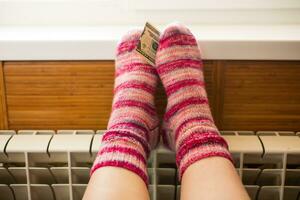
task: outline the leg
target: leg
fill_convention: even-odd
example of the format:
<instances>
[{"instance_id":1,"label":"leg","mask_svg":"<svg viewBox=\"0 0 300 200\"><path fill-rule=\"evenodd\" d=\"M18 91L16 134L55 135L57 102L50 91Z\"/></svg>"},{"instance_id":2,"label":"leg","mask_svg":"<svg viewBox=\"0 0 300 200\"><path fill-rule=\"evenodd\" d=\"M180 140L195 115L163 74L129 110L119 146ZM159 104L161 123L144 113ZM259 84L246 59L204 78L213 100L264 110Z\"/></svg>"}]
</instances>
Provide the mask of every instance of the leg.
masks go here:
<instances>
[{"instance_id":1,"label":"leg","mask_svg":"<svg viewBox=\"0 0 300 200\"><path fill-rule=\"evenodd\" d=\"M205 88L205 84L203 70L203 64L196 40L190 31L185 27L178 24L168 26L161 36L156 59L156 63L157 71L159 75L167 94L168 100L166 111L164 118L164 130L163 134L164 142L172 149L176 151L176 162L179 172L179 179L182 180L182 194L184 199L211 199L226 199L228 194L228 199L248 199L247 194L233 166L227 143L220 134L215 124L211 113Z\"/></svg>"},{"instance_id":2,"label":"leg","mask_svg":"<svg viewBox=\"0 0 300 200\"><path fill-rule=\"evenodd\" d=\"M111 200L128 199L149 199L147 189L148 179L146 163L151 149L156 146L158 139L158 119L154 104L154 95L158 77L155 72L155 68L147 63L135 50L141 33L141 31L133 31L124 36L118 47L117 52L115 77L114 94L112 110L107 129L102 138L101 145L91 170L91 178L86 191L84 199L107 199Z\"/></svg>"},{"instance_id":3,"label":"leg","mask_svg":"<svg viewBox=\"0 0 300 200\"><path fill-rule=\"evenodd\" d=\"M202 199L211 200L246 200L250 199L242 184L240 179L234 167L230 161L222 157L211 157L209 158L203 159L196 162L188 167L182 178L181 189L181 199L184 200Z\"/></svg>"},{"instance_id":4,"label":"leg","mask_svg":"<svg viewBox=\"0 0 300 200\"><path fill-rule=\"evenodd\" d=\"M83 199L90 200L97 200L95 199L108 200L130 199L135 200L149 200L149 194L146 186L143 180L139 176L132 172L128 170L122 168L112 167L104 167L94 172L94 173L89 182L85 195Z\"/></svg>"}]
</instances>

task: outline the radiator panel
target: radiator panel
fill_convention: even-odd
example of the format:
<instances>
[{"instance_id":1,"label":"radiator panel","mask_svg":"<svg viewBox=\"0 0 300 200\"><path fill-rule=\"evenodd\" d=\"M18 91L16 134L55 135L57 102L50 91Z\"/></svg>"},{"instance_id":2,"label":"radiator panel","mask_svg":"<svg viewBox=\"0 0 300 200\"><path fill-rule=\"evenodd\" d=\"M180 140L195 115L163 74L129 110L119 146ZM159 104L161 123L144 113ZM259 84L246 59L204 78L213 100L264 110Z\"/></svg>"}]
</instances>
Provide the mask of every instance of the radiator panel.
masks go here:
<instances>
[{"instance_id":1,"label":"radiator panel","mask_svg":"<svg viewBox=\"0 0 300 200\"><path fill-rule=\"evenodd\" d=\"M100 145L101 138L104 131L100 130L95 132L91 130L63 130L53 131L41 130L11 131L1 130L0 135L0 199L14 200L34 200L42 198L48 200L76 200L82 198L89 179L89 171ZM300 193L300 133L290 132L254 131L223 131L222 135L227 141L234 159L236 169L251 198L261 200L288 200L299 199ZM177 171L175 163L175 154L162 146L152 152L148 161L149 185L149 192L152 200L174 200L180 198L180 184L177 178Z\"/></svg>"}]
</instances>

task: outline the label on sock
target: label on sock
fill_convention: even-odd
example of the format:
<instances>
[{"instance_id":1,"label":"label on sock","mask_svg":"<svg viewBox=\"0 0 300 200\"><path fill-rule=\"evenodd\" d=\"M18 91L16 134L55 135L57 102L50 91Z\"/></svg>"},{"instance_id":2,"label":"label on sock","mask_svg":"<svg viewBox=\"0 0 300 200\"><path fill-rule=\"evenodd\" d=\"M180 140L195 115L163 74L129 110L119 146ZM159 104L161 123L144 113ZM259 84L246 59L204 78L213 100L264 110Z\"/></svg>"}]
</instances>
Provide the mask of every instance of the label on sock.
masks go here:
<instances>
[{"instance_id":1,"label":"label on sock","mask_svg":"<svg viewBox=\"0 0 300 200\"><path fill-rule=\"evenodd\" d=\"M155 65L155 61L156 53L158 48L159 42L159 38L160 32L153 26L149 23L147 22L145 25L144 29L139 40L139 43L136 49L136 51L140 53L148 62L149 64L154 65Z\"/></svg>"}]
</instances>

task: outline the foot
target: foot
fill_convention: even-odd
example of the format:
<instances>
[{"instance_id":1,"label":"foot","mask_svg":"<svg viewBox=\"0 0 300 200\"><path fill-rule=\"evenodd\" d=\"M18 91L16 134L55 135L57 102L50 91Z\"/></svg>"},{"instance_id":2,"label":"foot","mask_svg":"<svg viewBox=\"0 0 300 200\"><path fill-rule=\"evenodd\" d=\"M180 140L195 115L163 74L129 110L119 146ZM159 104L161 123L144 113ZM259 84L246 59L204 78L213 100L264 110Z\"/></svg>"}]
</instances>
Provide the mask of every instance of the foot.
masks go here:
<instances>
[{"instance_id":1,"label":"foot","mask_svg":"<svg viewBox=\"0 0 300 200\"><path fill-rule=\"evenodd\" d=\"M203 65L199 49L195 38L189 30L189 29L179 24L175 24L167 27L161 36L159 47L156 57L156 63L157 71L165 89L168 99L166 111L164 118L163 129L163 140L170 148L176 151L176 162L179 172L180 179L188 166L201 159L212 156L221 156L231 160L231 158L226 141L221 137L212 117L205 88L203 69Z\"/></svg>"},{"instance_id":2,"label":"foot","mask_svg":"<svg viewBox=\"0 0 300 200\"><path fill-rule=\"evenodd\" d=\"M146 164L150 151L158 143L158 119L154 103L154 95L158 79L155 68L147 63L135 50L138 43L141 31L132 31L123 37L117 48L115 79L113 104L112 111L109 121L107 130L103 136L100 149L94 162L91 172L92 174L97 168L108 166L114 166L127 169L139 175L147 184L148 180Z\"/></svg>"}]
</instances>

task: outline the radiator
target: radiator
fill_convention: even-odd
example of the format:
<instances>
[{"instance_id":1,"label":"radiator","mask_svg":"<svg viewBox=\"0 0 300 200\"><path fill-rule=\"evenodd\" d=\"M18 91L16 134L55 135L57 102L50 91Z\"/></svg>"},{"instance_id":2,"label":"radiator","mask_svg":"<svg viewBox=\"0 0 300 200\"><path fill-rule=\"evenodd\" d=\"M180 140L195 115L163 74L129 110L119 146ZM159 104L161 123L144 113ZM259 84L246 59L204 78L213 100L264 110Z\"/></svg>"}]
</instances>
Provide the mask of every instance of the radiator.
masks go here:
<instances>
[{"instance_id":1,"label":"radiator","mask_svg":"<svg viewBox=\"0 0 300 200\"><path fill-rule=\"evenodd\" d=\"M82 198L89 179L89 171L99 147L103 131L81 130L21 130L17 132L10 130L1 130L0 135L0 200L34 200L38 199L49 200L78 200ZM221 131L228 143L235 162L236 169L251 198L255 200L300 200L300 132L286 132L260 131L256 132L250 131ZM149 191L152 200L175 200L180 198L180 184L177 179L177 171L175 163L175 154L161 146L151 153L148 163L148 169L150 182Z\"/></svg>"}]
</instances>

